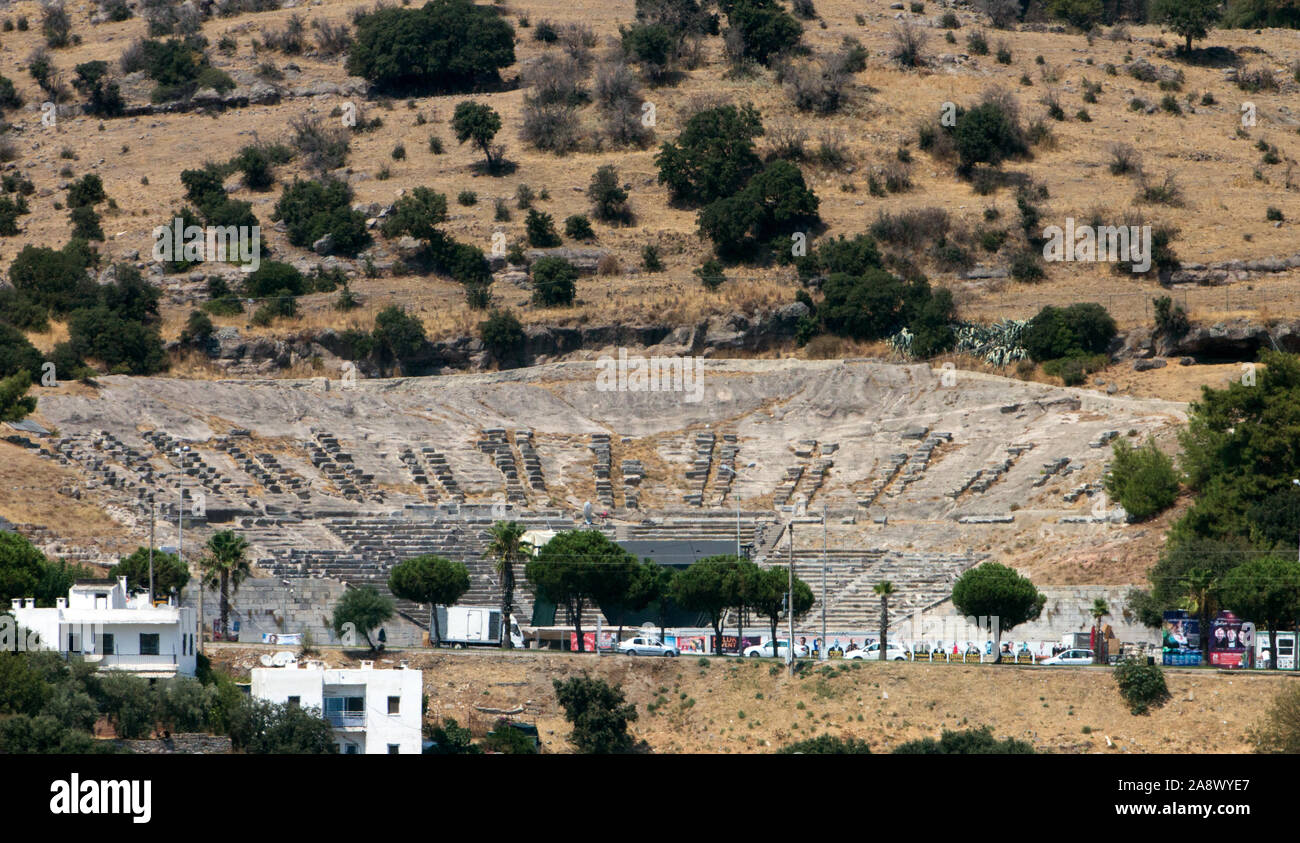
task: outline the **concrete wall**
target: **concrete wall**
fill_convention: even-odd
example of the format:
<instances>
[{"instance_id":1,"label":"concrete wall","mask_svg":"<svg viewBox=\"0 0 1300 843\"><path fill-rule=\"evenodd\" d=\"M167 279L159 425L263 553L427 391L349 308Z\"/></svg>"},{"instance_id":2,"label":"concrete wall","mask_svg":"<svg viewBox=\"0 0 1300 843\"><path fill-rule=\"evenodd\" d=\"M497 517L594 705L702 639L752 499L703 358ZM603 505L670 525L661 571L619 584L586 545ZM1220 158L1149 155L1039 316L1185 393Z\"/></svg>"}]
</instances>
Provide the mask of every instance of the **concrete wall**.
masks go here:
<instances>
[{"instance_id":1,"label":"concrete wall","mask_svg":"<svg viewBox=\"0 0 1300 843\"><path fill-rule=\"evenodd\" d=\"M235 620L240 621L239 640L245 643L260 643L262 633L294 633L309 632L315 644L341 644L330 627L334 606L345 590L344 584L336 580L316 578L288 578L289 586L283 585L282 578L251 578L245 580L231 598L230 629L233 637ZM426 635L423 629L400 616L396 615L383 625L389 647L410 647L423 645ZM219 593L209 588L204 595L205 628L211 633L219 616ZM198 594L197 584L192 584L185 589L184 606L197 606Z\"/></svg>"},{"instance_id":2,"label":"concrete wall","mask_svg":"<svg viewBox=\"0 0 1300 843\"><path fill-rule=\"evenodd\" d=\"M1068 633L1089 631L1095 621L1089 611L1098 596L1107 602L1111 613L1102 618L1102 625L1110 625L1118 641L1159 643L1159 632L1142 626L1127 608L1126 596L1133 586L1049 586L1039 588L1046 598L1042 613L1036 621L1017 626L1012 631L1003 633L1003 640L1059 641ZM925 613L923 623L955 621L957 614L950 601L946 601Z\"/></svg>"}]
</instances>

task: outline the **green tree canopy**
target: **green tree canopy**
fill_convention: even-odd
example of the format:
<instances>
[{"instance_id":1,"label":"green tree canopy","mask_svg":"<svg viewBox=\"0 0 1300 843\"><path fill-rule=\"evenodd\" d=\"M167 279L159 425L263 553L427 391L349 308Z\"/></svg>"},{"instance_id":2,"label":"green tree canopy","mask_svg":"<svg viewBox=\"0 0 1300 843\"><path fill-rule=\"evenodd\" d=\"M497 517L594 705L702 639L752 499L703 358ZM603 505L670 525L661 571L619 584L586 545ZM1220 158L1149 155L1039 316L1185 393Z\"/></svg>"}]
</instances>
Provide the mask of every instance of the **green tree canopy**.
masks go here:
<instances>
[{"instance_id":1,"label":"green tree canopy","mask_svg":"<svg viewBox=\"0 0 1300 843\"><path fill-rule=\"evenodd\" d=\"M557 605L565 606L576 630L579 651L586 651L581 621L582 612L592 603L601 599L615 599L618 595L617 586L626 587L637 564L637 560L597 530L576 530L558 534L539 550L536 556L525 565L525 575L539 596Z\"/></svg>"},{"instance_id":2,"label":"green tree canopy","mask_svg":"<svg viewBox=\"0 0 1300 843\"><path fill-rule=\"evenodd\" d=\"M1264 557L1244 562L1227 573L1218 584L1218 596L1224 607L1241 617L1250 620L1274 633L1282 629L1293 629L1300 614L1300 562L1274 557ZM1277 658L1270 659L1270 668L1277 668ZM1203 629L1202 636L1209 632Z\"/></svg>"},{"instance_id":3,"label":"green tree canopy","mask_svg":"<svg viewBox=\"0 0 1300 843\"><path fill-rule=\"evenodd\" d=\"M969 569L961 575L953 587L952 596L953 605L961 615L976 618L983 629L993 628L1000 661L1001 634L1021 624L1038 618L1046 600L1029 579L1020 575L1013 569L999 563L988 562Z\"/></svg>"},{"instance_id":4,"label":"green tree canopy","mask_svg":"<svg viewBox=\"0 0 1300 843\"><path fill-rule=\"evenodd\" d=\"M628 723L636 721L638 714L634 705L626 702L622 690L584 674L565 680L552 680L558 701L572 727L570 741L582 754L626 754L646 751L644 744L635 740L627 731Z\"/></svg>"},{"instance_id":5,"label":"green tree canopy","mask_svg":"<svg viewBox=\"0 0 1300 843\"><path fill-rule=\"evenodd\" d=\"M707 614L714 630L715 652L721 656L721 624L726 611L736 605L735 576L740 558L729 553L702 558L677 574L673 583L673 598L677 604L689 611Z\"/></svg>"},{"instance_id":6,"label":"green tree canopy","mask_svg":"<svg viewBox=\"0 0 1300 843\"><path fill-rule=\"evenodd\" d=\"M485 157L489 169L499 163L494 156L492 142L502 125L501 116L488 105L471 101L462 101L455 108L452 120L452 127L459 143L471 142Z\"/></svg>"},{"instance_id":7,"label":"green tree canopy","mask_svg":"<svg viewBox=\"0 0 1300 843\"><path fill-rule=\"evenodd\" d=\"M381 594L374 586L364 586L357 588L348 588L336 603L331 621L332 629L340 639L346 639L350 633L361 633L370 649L374 650L375 646L370 637L370 631L378 627L393 616L394 609L393 600Z\"/></svg>"},{"instance_id":8,"label":"green tree canopy","mask_svg":"<svg viewBox=\"0 0 1300 843\"><path fill-rule=\"evenodd\" d=\"M1185 51L1190 53L1193 41L1207 38L1209 29L1218 22L1222 14L1222 3L1218 0L1152 0L1151 13L1154 22L1164 25L1185 39Z\"/></svg>"},{"instance_id":9,"label":"green tree canopy","mask_svg":"<svg viewBox=\"0 0 1300 843\"><path fill-rule=\"evenodd\" d=\"M659 170L658 180L669 187L675 202L709 203L732 195L740 190L762 167L753 139L764 134L760 114L749 104L739 108L731 104L705 110L693 115L675 141L664 143L656 157Z\"/></svg>"},{"instance_id":10,"label":"green tree canopy","mask_svg":"<svg viewBox=\"0 0 1300 843\"><path fill-rule=\"evenodd\" d=\"M36 410L37 398L26 395L31 385L31 378L27 371L20 371L13 375L0 379L0 422L7 421L19 421Z\"/></svg>"},{"instance_id":11,"label":"green tree canopy","mask_svg":"<svg viewBox=\"0 0 1300 843\"><path fill-rule=\"evenodd\" d=\"M778 640L778 624L783 617L787 617L786 596L789 591L789 570L778 567L770 567L761 570L754 587L750 605L761 615L768 619L771 638L774 642ZM802 580L795 576L793 608L795 618L800 618L810 611L814 603L814 596L811 588Z\"/></svg>"},{"instance_id":12,"label":"green tree canopy","mask_svg":"<svg viewBox=\"0 0 1300 843\"><path fill-rule=\"evenodd\" d=\"M468 569L464 564L431 554L425 554L402 561L391 569L388 583L390 591L398 598L429 605L433 646L441 646L442 637L436 610L437 605L452 606L470 589L470 579Z\"/></svg>"},{"instance_id":13,"label":"green tree canopy","mask_svg":"<svg viewBox=\"0 0 1300 843\"><path fill-rule=\"evenodd\" d=\"M1148 520L1174 504L1179 490L1178 474L1171 458L1161 452L1152 438L1136 449L1123 438L1114 441L1111 468L1105 479L1106 491L1118 501L1132 518L1138 521Z\"/></svg>"},{"instance_id":14,"label":"green tree canopy","mask_svg":"<svg viewBox=\"0 0 1300 843\"><path fill-rule=\"evenodd\" d=\"M0 531L0 608L8 609L12 598L34 597L37 586L43 574L47 561L43 554L25 537L15 532Z\"/></svg>"},{"instance_id":15,"label":"green tree canopy","mask_svg":"<svg viewBox=\"0 0 1300 843\"><path fill-rule=\"evenodd\" d=\"M419 9L388 7L366 14L359 22L346 65L349 74L364 77L383 89L412 93L463 90L478 82L498 81L498 70L515 62L513 29L492 6L477 5L467 0L432 0Z\"/></svg>"},{"instance_id":16,"label":"green tree canopy","mask_svg":"<svg viewBox=\"0 0 1300 843\"><path fill-rule=\"evenodd\" d=\"M176 554L168 553L155 549L153 555L154 592L156 596L166 596L174 591L179 595L190 579L190 573L187 567ZM149 548L139 547L128 556L121 558L112 571L114 576L126 576L132 592L143 593L148 591L150 579Z\"/></svg>"}]
</instances>

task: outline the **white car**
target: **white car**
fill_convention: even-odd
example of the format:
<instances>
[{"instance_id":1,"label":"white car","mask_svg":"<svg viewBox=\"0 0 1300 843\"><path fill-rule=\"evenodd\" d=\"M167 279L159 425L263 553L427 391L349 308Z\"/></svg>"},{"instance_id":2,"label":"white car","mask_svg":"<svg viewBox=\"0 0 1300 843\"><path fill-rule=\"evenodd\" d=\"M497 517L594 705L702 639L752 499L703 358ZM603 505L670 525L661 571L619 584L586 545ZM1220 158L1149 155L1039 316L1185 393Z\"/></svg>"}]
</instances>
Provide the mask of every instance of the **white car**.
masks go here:
<instances>
[{"instance_id":1,"label":"white car","mask_svg":"<svg viewBox=\"0 0 1300 843\"><path fill-rule=\"evenodd\" d=\"M1089 649L1071 649L1062 652L1055 656L1042 660L1038 664L1047 665L1094 665L1095 657L1094 651Z\"/></svg>"},{"instance_id":2,"label":"white car","mask_svg":"<svg viewBox=\"0 0 1300 843\"><path fill-rule=\"evenodd\" d=\"M879 660L880 643L876 642L863 649L855 649L844 654L843 659L868 660ZM891 643L887 645L886 654L886 659L891 661L908 660L909 656L907 651Z\"/></svg>"},{"instance_id":3,"label":"white car","mask_svg":"<svg viewBox=\"0 0 1300 843\"><path fill-rule=\"evenodd\" d=\"M785 640L779 640L775 648L770 640L744 649L743 656L748 657L789 658L789 642ZM795 658L806 658L809 654L809 649L804 645L795 645Z\"/></svg>"},{"instance_id":4,"label":"white car","mask_svg":"<svg viewBox=\"0 0 1300 843\"><path fill-rule=\"evenodd\" d=\"M674 657L680 655L680 651L675 647L668 646L657 638L646 636L640 636L618 643L618 652L631 656L644 655Z\"/></svg>"}]
</instances>

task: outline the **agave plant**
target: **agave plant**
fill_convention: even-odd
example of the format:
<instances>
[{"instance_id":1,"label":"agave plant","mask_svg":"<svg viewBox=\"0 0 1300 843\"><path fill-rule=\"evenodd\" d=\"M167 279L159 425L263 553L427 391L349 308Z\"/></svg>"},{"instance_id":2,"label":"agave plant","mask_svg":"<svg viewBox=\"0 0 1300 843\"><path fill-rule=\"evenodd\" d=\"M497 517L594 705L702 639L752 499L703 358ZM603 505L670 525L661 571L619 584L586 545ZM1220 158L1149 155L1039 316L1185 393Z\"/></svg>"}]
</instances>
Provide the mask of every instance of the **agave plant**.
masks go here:
<instances>
[{"instance_id":1,"label":"agave plant","mask_svg":"<svg viewBox=\"0 0 1300 843\"><path fill-rule=\"evenodd\" d=\"M1003 320L992 324L962 323L953 327L956 339L955 351L976 356L991 366L1004 367L1025 358L1028 354L1020 342L1028 320Z\"/></svg>"},{"instance_id":2,"label":"agave plant","mask_svg":"<svg viewBox=\"0 0 1300 843\"><path fill-rule=\"evenodd\" d=\"M896 333L887 338L886 342L894 352L902 356L910 358L912 356L911 352L912 342L915 336L905 327Z\"/></svg>"}]
</instances>

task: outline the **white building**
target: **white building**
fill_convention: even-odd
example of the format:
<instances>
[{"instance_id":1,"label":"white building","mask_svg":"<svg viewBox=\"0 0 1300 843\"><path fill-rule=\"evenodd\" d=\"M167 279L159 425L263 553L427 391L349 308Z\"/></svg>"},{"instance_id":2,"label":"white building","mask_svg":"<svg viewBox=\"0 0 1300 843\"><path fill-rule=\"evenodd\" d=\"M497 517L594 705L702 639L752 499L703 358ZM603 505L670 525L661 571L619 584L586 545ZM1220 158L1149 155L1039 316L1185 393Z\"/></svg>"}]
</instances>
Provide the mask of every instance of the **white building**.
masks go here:
<instances>
[{"instance_id":1,"label":"white building","mask_svg":"<svg viewBox=\"0 0 1300 843\"><path fill-rule=\"evenodd\" d=\"M54 608L36 608L34 597L12 599L11 613L18 625L36 634L35 645L41 649L58 651L66 656L77 655L105 670L126 671L149 678L169 678L177 675L194 676L196 668L197 617L193 609L179 607L172 602L162 605L150 605L148 594L130 595L125 576L114 580L79 580L70 589L67 598L58 598Z\"/></svg>"},{"instance_id":2,"label":"white building","mask_svg":"<svg viewBox=\"0 0 1300 843\"><path fill-rule=\"evenodd\" d=\"M422 750L422 671L403 669L375 669L366 661L361 669L325 669L318 667L300 667L294 664L279 668L256 668L252 670L251 692L254 697L276 703L289 703L318 708L332 725L340 751L345 754L420 754Z\"/></svg>"}]
</instances>

